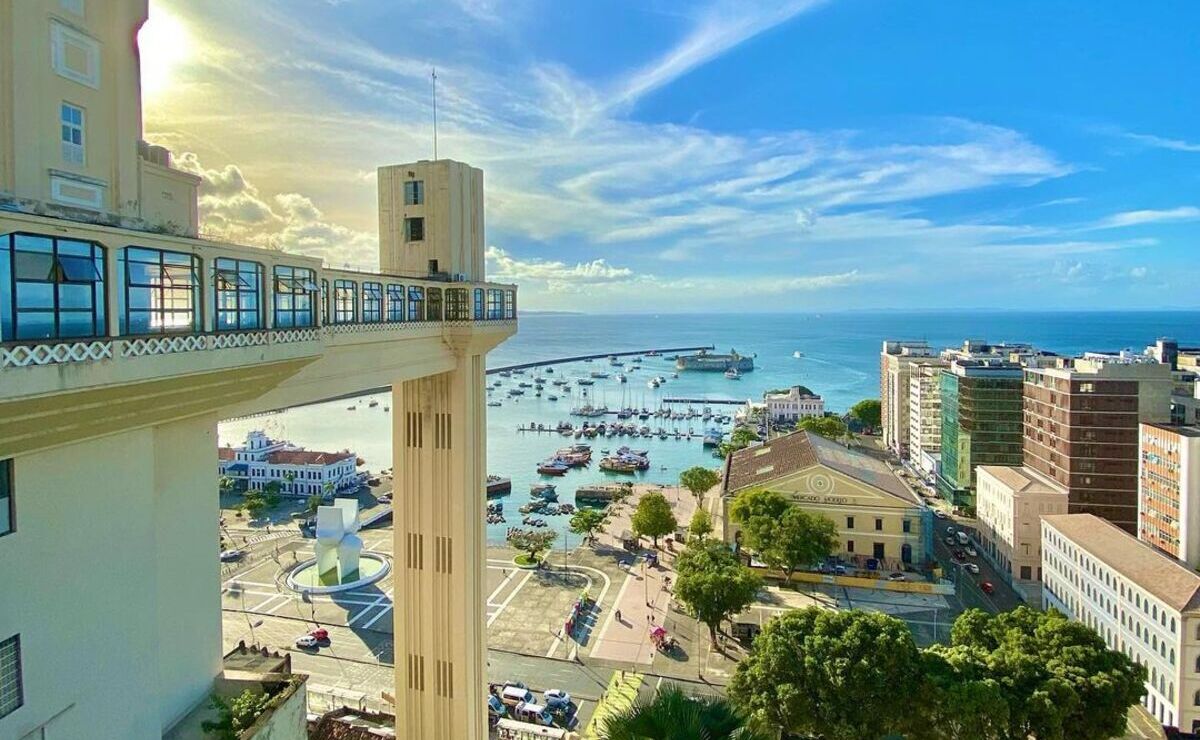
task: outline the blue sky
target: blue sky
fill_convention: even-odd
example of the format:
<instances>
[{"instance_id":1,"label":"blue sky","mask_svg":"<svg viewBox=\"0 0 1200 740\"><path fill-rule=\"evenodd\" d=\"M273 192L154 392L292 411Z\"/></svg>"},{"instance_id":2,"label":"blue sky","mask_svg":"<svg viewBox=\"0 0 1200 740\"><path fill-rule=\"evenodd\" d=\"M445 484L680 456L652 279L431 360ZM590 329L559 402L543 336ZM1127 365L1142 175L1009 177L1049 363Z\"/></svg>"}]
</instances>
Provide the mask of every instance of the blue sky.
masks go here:
<instances>
[{"instance_id":1,"label":"blue sky","mask_svg":"<svg viewBox=\"0 0 1200 740\"><path fill-rule=\"evenodd\" d=\"M323 255L331 265L372 266L376 252L375 166L431 156L429 68L439 68L440 154L486 170L489 272L521 284L523 307L598 311L827 310L842 308L1200 308L1195 292L1200 221L1200 69L1200 6L1189 2L886 2L879 0L736 2L461 0L454 2L153 0L150 32L174 41L143 57L145 65L170 70L169 82L146 98L146 135L173 148L180 164L203 175L205 230L215 235Z\"/></svg>"}]
</instances>

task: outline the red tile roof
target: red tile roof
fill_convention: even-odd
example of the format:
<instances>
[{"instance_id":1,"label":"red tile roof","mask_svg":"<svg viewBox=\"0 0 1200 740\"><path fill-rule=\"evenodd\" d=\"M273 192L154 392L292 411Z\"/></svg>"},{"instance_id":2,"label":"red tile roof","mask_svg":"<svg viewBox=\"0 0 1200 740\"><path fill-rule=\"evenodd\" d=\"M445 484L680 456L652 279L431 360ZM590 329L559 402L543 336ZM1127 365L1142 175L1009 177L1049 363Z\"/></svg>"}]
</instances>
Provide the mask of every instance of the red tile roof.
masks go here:
<instances>
[{"instance_id":1,"label":"red tile roof","mask_svg":"<svg viewBox=\"0 0 1200 740\"><path fill-rule=\"evenodd\" d=\"M354 458L355 454L348 452L341 452L335 453L301 450L290 451L285 450L268 453L267 462L273 464L298 465L331 465L344 460Z\"/></svg>"},{"instance_id":2,"label":"red tile roof","mask_svg":"<svg viewBox=\"0 0 1200 740\"><path fill-rule=\"evenodd\" d=\"M218 460L235 460L235 450L231 447L218 447Z\"/></svg>"}]
</instances>

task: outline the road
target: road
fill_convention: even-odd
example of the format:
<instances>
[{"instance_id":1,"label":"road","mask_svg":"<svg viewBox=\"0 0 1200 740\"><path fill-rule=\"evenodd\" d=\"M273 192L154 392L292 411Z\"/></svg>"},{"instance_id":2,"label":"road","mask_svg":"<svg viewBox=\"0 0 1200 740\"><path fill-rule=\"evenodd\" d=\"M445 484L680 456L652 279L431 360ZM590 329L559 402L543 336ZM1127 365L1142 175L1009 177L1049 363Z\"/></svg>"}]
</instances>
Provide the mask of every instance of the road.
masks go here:
<instances>
[{"instance_id":1,"label":"road","mask_svg":"<svg viewBox=\"0 0 1200 740\"><path fill-rule=\"evenodd\" d=\"M935 556L942 565L948 577L956 582L956 596L965 608L979 608L992 613L1011 610L1024 603L1004 578L981 553L974 529L959 522L948 519L936 519L936 529L934 546ZM951 547L944 542L948 527L967 532L979 556L972 558L966 560L975 564L981 569L979 575L972 575L959 563L953 559ZM985 593L979 584L986 581L992 583L995 589L992 594ZM955 544L953 549L964 549Z\"/></svg>"}]
</instances>

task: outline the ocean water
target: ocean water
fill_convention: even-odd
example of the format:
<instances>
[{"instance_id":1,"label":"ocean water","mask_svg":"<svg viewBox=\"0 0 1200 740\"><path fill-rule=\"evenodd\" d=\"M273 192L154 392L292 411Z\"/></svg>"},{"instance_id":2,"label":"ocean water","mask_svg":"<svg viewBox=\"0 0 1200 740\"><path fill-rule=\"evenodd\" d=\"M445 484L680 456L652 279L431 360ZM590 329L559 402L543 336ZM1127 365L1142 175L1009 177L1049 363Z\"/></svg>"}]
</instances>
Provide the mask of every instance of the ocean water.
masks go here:
<instances>
[{"instance_id":1,"label":"ocean water","mask_svg":"<svg viewBox=\"0 0 1200 740\"><path fill-rule=\"evenodd\" d=\"M531 388L518 400L505 395L520 379L531 383L534 371L502 381L504 386L491 394L502 406L488 408L488 471L513 479L513 494L503 499L507 524L488 525L489 541L502 544L508 527L521 524L517 507L529 500L529 484L542 481L556 482L561 502L572 502L578 485L620 481L676 483L679 472L693 465L718 465L697 436L691 440L619 437L589 440L596 454L591 466L551 480L535 473L537 463L572 441L556 434L517 432L520 425L569 421L577 427L582 419L568 415L572 406L588 401L614 409L626 406L655 408L667 397L759 399L765 390L802 383L824 397L827 410L842 412L859 399L878 396L878 355L882 339L926 339L935 347L958 345L967 337L992 341L1022 341L1065 354L1142 348L1162 335L1176 338L1183 345L1200 345L1200 313L1175 311L1109 313L1095 312L892 312L785 314L633 315L522 314L519 333L488 356L488 368L575 355L705 345L755 356L755 370L734 381L718 373L682 372L673 380L673 363L664 357L645 358L622 385L613 378L595 380L587 399L548 386L542 398L534 398ZM357 451L372 471L391 467L390 397L386 395L303 407L267 416L227 422L219 427L222 444L240 443L248 430L258 428L311 449ZM635 475L606 474L598 469L599 451L624 445L648 450L652 469ZM593 370L616 372L605 360L556 365L551 377L584 378ZM669 422L652 418L637 424L702 433L707 425L701 420ZM556 546L574 546L579 538L566 532L568 516L544 517L562 535ZM646 382L657 374L667 378L667 383L655 391ZM711 406L731 415L737 406ZM555 403L545 397L553 392L562 396Z\"/></svg>"}]
</instances>

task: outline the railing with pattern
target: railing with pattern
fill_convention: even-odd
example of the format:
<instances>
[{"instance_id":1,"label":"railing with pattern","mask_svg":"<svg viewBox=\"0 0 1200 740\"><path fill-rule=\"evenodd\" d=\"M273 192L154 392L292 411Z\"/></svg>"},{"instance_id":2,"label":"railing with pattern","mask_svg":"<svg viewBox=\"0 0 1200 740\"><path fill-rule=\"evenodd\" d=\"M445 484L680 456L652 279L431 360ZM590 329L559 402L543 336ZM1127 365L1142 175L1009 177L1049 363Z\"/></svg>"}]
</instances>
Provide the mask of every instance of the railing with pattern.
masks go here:
<instances>
[{"instance_id":1,"label":"railing with pattern","mask_svg":"<svg viewBox=\"0 0 1200 740\"><path fill-rule=\"evenodd\" d=\"M113 341L109 339L99 339L74 342L64 342L41 344L26 344L7 346L0 346L0 368L14 368L39 366L75 362L84 362L111 359L113 355Z\"/></svg>"}]
</instances>

